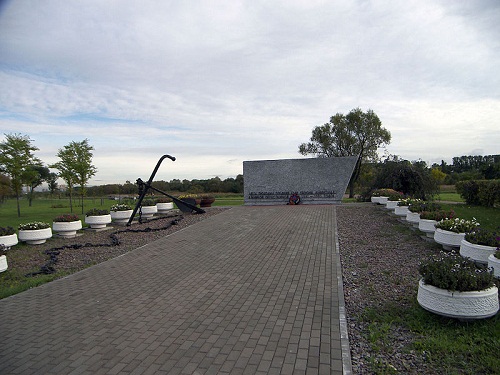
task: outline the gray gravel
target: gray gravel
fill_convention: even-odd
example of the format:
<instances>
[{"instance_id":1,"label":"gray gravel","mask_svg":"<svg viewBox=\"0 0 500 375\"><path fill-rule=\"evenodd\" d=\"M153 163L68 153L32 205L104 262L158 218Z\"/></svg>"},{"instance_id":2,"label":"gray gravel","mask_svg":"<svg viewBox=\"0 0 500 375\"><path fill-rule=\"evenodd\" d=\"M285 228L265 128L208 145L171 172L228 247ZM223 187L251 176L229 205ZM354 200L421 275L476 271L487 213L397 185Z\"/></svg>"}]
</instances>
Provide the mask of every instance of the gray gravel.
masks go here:
<instances>
[{"instance_id":1,"label":"gray gravel","mask_svg":"<svg viewBox=\"0 0 500 375\"><path fill-rule=\"evenodd\" d=\"M408 308L416 299L418 280L418 263L439 250L438 245L422 240L419 230L413 230L400 218L390 215L386 209L368 203L339 206L338 211L338 229L349 337L353 370L353 374L373 374L377 368L382 373L431 374L437 373L425 361L425 353L419 353L412 348L412 344L418 339L417 335L397 323L390 325L376 325L363 317L368 312L378 313L388 309ZM370 340L370 332L387 332L385 340Z\"/></svg>"}]
</instances>

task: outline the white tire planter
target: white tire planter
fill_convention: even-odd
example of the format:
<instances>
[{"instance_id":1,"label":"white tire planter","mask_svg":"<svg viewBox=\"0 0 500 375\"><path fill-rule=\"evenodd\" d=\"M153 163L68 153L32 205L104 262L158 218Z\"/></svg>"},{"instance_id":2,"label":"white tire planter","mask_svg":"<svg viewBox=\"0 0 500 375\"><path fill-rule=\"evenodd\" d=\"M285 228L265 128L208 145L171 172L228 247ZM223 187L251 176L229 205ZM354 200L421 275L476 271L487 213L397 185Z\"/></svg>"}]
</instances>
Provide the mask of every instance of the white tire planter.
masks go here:
<instances>
[{"instance_id":1,"label":"white tire planter","mask_svg":"<svg viewBox=\"0 0 500 375\"><path fill-rule=\"evenodd\" d=\"M0 245L3 245L5 249L6 250L10 249L13 245L14 246L18 244L18 238L16 233L12 234L13 235L0 236Z\"/></svg>"},{"instance_id":2,"label":"white tire planter","mask_svg":"<svg viewBox=\"0 0 500 375\"><path fill-rule=\"evenodd\" d=\"M489 267L493 269L493 273L496 278L500 278L500 259L495 257L494 254L491 254L488 258L488 267Z\"/></svg>"},{"instance_id":3,"label":"white tire planter","mask_svg":"<svg viewBox=\"0 0 500 375\"><path fill-rule=\"evenodd\" d=\"M419 283L417 298L418 303L425 309L433 313L448 317L464 320L471 320L487 318L495 315L499 310L498 290L496 286L490 288L482 291L460 292L455 291L453 292L425 284L421 279Z\"/></svg>"},{"instance_id":4,"label":"white tire planter","mask_svg":"<svg viewBox=\"0 0 500 375\"><path fill-rule=\"evenodd\" d=\"M398 206L394 209L394 213L398 216L402 216L406 217L406 215L410 212L408 208L410 206Z\"/></svg>"},{"instance_id":5,"label":"white tire planter","mask_svg":"<svg viewBox=\"0 0 500 375\"><path fill-rule=\"evenodd\" d=\"M153 217L158 211L156 204L155 206L141 206L142 219L149 219Z\"/></svg>"},{"instance_id":6,"label":"white tire planter","mask_svg":"<svg viewBox=\"0 0 500 375\"><path fill-rule=\"evenodd\" d=\"M380 199L379 198L381 197L376 196L372 196L371 198L371 202L377 204L379 204Z\"/></svg>"},{"instance_id":7,"label":"white tire planter","mask_svg":"<svg viewBox=\"0 0 500 375\"><path fill-rule=\"evenodd\" d=\"M488 257L496 252L496 247L480 245L471 243L464 239L460 243L460 254L464 257L469 258L474 261L478 263L484 264L488 264Z\"/></svg>"},{"instance_id":8,"label":"white tire planter","mask_svg":"<svg viewBox=\"0 0 500 375\"><path fill-rule=\"evenodd\" d=\"M406 216L406 221L407 221L415 227L418 228L419 223L420 219L420 213L416 213L409 211Z\"/></svg>"},{"instance_id":9,"label":"white tire planter","mask_svg":"<svg viewBox=\"0 0 500 375\"><path fill-rule=\"evenodd\" d=\"M438 222L435 220L424 219L420 219L419 224L419 230L425 233L427 237L432 238L434 238L434 234L436 229L435 226Z\"/></svg>"},{"instance_id":10,"label":"white tire planter","mask_svg":"<svg viewBox=\"0 0 500 375\"><path fill-rule=\"evenodd\" d=\"M112 215L109 214L105 215L85 216L85 223L89 225L91 229L100 229L104 228L108 225L107 224L111 223L111 216Z\"/></svg>"},{"instance_id":11,"label":"white tire planter","mask_svg":"<svg viewBox=\"0 0 500 375\"><path fill-rule=\"evenodd\" d=\"M21 241L31 245L36 245L45 243L47 239L52 238L52 230L50 227L48 228L33 230L19 230L18 238Z\"/></svg>"},{"instance_id":12,"label":"white tire planter","mask_svg":"<svg viewBox=\"0 0 500 375\"><path fill-rule=\"evenodd\" d=\"M389 210L393 210L397 207L398 201L387 201L385 204L385 208Z\"/></svg>"},{"instance_id":13,"label":"white tire planter","mask_svg":"<svg viewBox=\"0 0 500 375\"><path fill-rule=\"evenodd\" d=\"M158 214L159 213L163 213L173 209L174 207L173 202L165 202L163 203L157 203L156 205Z\"/></svg>"},{"instance_id":14,"label":"white tire planter","mask_svg":"<svg viewBox=\"0 0 500 375\"><path fill-rule=\"evenodd\" d=\"M75 220L77 221L67 222L53 222L52 230L62 237L75 237L77 233L78 230L82 229L82 224L81 220Z\"/></svg>"},{"instance_id":15,"label":"white tire planter","mask_svg":"<svg viewBox=\"0 0 500 375\"><path fill-rule=\"evenodd\" d=\"M380 196L378 200L378 203L382 205L385 205L388 200L389 197Z\"/></svg>"},{"instance_id":16,"label":"white tire planter","mask_svg":"<svg viewBox=\"0 0 500 375\"><path fill-rule=\"evenodd\" d=\"M434 241L442 245L445 250L451 250L455 248L460 248L461 242L465 238L465 233L457 233L440 229L441 228L436 228L436 231L434 233Z\"/></svg>"},{"instance_id":17,"label":"white tire planter","mask_svg":"<svg viewBox=\"0 0 500 375\"><path fill-rule=\"evenodd\" d=\"M133 210L124 210L122 211L111 211L110 214L112 221L117 223L120 224L127 224L133 212Z\"/></svg>"},{"instance_id":18,"label":"white tire planter","mask_svg":"<svg viewBox=\"0 0 500 375\"><path fill-rule=\"evenodd\" d=\"M0 272L3 272L7 270L8 268L7 257L5 255L1 255L3 256L0 256Z\"/></svg>"}]
</instances>

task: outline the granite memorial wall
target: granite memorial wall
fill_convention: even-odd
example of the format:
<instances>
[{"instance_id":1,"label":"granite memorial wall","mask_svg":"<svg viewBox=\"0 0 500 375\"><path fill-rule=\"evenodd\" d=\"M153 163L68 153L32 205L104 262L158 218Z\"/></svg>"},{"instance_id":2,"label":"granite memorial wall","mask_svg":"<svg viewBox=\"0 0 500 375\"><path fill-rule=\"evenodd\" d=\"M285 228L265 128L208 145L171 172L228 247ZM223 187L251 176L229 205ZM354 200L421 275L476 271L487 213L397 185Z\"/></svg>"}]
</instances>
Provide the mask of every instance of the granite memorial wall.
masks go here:
<instances>
[{"instance_id":1,"label":"granite memorial wall","mask_svg":"<svg viewBox=\"0 0 500 375\"><path fill-rule=\"evenodd\" d=\"M303 204L331 204L340 203L346 190L357 160L357 156L344 157L318 158L247 161L243 161L244 191L244 199L245 205L267 205L292 204L299 202Z\"/></svg>"}]
</instances>

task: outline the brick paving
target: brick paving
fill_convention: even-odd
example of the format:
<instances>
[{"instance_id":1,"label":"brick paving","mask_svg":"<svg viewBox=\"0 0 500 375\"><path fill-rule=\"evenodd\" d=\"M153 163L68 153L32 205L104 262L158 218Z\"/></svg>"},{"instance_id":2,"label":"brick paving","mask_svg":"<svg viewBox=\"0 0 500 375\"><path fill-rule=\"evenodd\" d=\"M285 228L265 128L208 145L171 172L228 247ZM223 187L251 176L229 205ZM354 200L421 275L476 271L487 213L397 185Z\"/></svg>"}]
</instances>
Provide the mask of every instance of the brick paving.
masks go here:
<instances>
[{"instance_id":1,"label":"brick paving","mask_svg":"<svg viewBox=\"0 0 500 375\"><path fill-rule=\"evenodd\" d=\"M285 206L235 207L124 255L72 275L0 301L0 374L304 374L351 374L351 369L345 321L340 265L336 235L336 206Z\"/></svg>"}]
</instances>

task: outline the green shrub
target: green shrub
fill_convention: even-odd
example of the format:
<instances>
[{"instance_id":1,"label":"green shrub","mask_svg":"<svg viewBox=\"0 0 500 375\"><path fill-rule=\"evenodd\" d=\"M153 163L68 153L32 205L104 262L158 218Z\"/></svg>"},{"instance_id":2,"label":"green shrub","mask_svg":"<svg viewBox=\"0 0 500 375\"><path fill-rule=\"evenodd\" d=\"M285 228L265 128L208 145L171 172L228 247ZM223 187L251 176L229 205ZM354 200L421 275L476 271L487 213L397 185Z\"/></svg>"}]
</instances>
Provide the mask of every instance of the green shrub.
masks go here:
<instances>
[{"instance_id":1,"label":"green shrub","mask_svg":"<svg viewBox=\"0 0 500 375\"><path fill-rule=\"evenodd\" d=\"M18 229L19 230L36 230L50 228L50 224L49 223L41 222L28 222L30 223L25 223L19 224Z\"/></svg>"},{"instance_id":2,"label":"green shrub","mask_svg":"<svg viewBox=\"0 0 500 375\"><path fill-rule=\"evenodd\" d=\"M474 230L480 225L475 219L469 220L462 219L458 218L454 218L452 219L444 219L440 221L436 224L436 228L457 233L466 233Z\"/></svg>"},{"instance_id":3,"label":"green shrub","mask_svg":"<svg viewBox=\"0 0 500 375\"><path fill-rule=\"evenodd\" d=\"M120 211L124 211L131 210L132 208L130 205L121 203L123 204L117 204L113 205L110 207L110 211L115 211L113 212Z\"/></svg>"},{"instance_id":4,"label":"green shrub","mask_svg":"<svg viewBox=\"0 0 500 375\"><path fill-rule=\"evenodd\" d=\"M468 181L461 181L456 184L457 191L466 202L468 205L479 205L489 207L495 206L495 204L500 203L500 180L472 180Z\"/></svg>"},{"instance_id":5,"label":"green shrub","mask_svg":"<svg viewBox=\"0 0 500 375\"><path fill-rule=\"evenodd\" d=\"M53 219L54 222L71 222L80 220L78 216L75 214L63 214L58 216Z\"/></svg>"},{"instance_id":6,"label":"green shrub","mask_svg":"<svg viewBox=\"0 0 500 375\"><path fill-rule=\"evenodd\" d=\"M500 247L500 226L496 231L492 231L487 229L481 228L477 228L470 232L466 233L465 240L471 243L481 245L495 247Z\"/></svg>"},{"instance_id":7,"label":"green shrub","mask_svg":"<svg viewBox=\"0 0 500 375\"><path fill-rule=\"evenodd\" d=\"M435 211L426 211L420 212L420 219L431 220L439 221L452 218L455 216L455 212L453 210L447 211L442 210L439 210Z\"/></svg>"}]
</instances>

